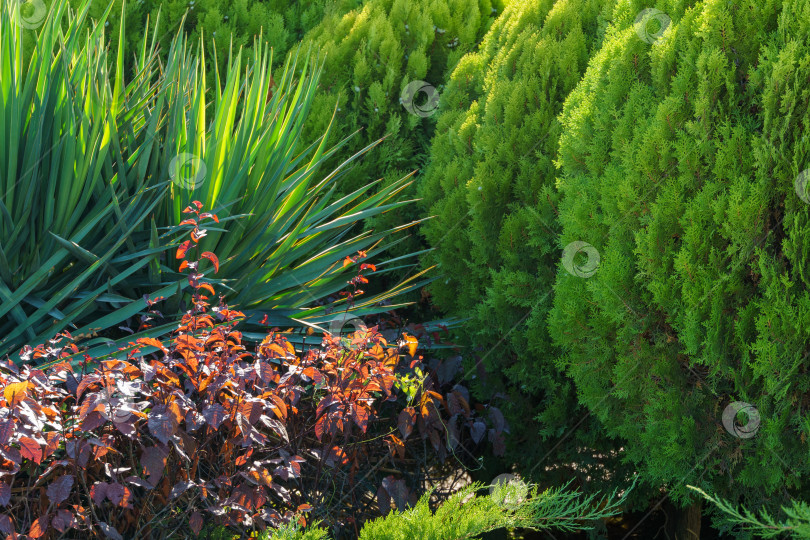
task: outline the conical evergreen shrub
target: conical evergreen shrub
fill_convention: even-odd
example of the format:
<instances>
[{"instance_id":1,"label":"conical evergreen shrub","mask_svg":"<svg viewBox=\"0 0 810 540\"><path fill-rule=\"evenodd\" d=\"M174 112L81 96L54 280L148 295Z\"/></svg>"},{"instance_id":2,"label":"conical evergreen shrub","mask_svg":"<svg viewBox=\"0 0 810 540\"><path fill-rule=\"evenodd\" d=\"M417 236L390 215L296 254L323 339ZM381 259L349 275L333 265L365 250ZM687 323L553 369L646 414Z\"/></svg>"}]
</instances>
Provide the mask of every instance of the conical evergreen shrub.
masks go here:
<instances>
[{"instance_id":1,"label":"conical evergreen shrub","mask_svg":"<svg viewBox=\"0 0 810 540\"><path fill-rule=\"evenodd\" d=\"M687 483L756 508L770 499L775 505L789 494L807 496L810 365L810 208L800 173L810 166L810 140L806 134L810 115L810 3L806 0L734 2L659 2L644 28L634 23L645 6L638 2L620 3L614 15L614 26L564 106L559 150L561 246L586 241L600 260L591 277L580 277L558 265L550 332L564 354L558 364L575 380L580 398L611 432L627 441L625 452L649 484L661 486L678 502L688 499Z\"/></svg>"},{"instance_id":2,"label":"conical evergreen shrub","mask_svg":"<svg viewBox=\"0 0 810 540\"><path fill-rule=\"evenodd\" d=\"M561 126L557 118L563 102L585 71L590 53L599 45L611 17L612 0L548 0L511 2L487 34L478 50L463 57L453 72L443 96L427 174L420 187L426 213L437 216L421 229L433 251L425 264L438 264L440 277L430 288L435 304L456 316L470 318L463 340L475 353L466 366L476 376L479 395L490 397L499 393L512 430L509 458L522 465L525 473L543 474L546 466L575 460L591 466L613 448L577 401L572 383L557 371L554 362L557 352L548 334L546 318L553 299L552 288L559 258L555 159Z\"/></svg>"},{"instance_id":3,"label":"conical evergreen shrub","mask_svg":"<svg viewBox=\"0 0 810 540\"><path fill-rule=\"evenodd\" d=\"M321 83L322 91L313 104L307 136L319 133L335 114L336 137L342 138L358 131L344 151L334 159L334 165L380 138L387 137L383 143L365 156L343 179L342 188L346 193L355 190L372 180L384 178L383 186L424 166L438 113L436 100L444 91L444 84L450 72L463 55L474 49L496 17L503 10L504 0L369 0L360 7L345 14L335 13L326 17L308 33L304 43L323 51L326 55ZM422 218L412 204L410 209L398 209L375 220L380 229ZM428 84L427 92L406 92L405 100L400 99L411 82L419 87L419 80ZM401 252L412 251L420 245L416 241L402 244ZM415 114L408 109L411 97L418 108Z\"/></svg>"}]
</instances>

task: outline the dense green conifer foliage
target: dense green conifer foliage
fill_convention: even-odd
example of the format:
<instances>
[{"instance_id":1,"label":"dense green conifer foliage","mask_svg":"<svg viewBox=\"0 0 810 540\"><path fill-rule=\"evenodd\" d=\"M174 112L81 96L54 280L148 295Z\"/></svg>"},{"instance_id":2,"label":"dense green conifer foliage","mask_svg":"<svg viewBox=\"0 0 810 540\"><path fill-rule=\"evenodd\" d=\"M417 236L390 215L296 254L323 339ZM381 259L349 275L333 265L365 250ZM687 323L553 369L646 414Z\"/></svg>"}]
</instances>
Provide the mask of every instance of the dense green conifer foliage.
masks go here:
<instances>
[{"instance_id":1,"label":"dense green conifer foliage","mask_svg":"<svg viewBox=\"0 0 810 540\"><path fill-rule=\"evenodd\" d=\"M638 32L632 23L644 6L638 2L620 3L614 16L614 25L564 106L559 150L561 247L580 240L591 244L599 254L599 267L590 278L577 277L559 265L549 331L564 353L559 363L575 381L580 398L611 432L627 440L626 453L648 482L664 486L677 501L687 498L686 484L692 484L736 501L742 497L755 509L771 495L776 505L787 494L805 494L810 464L807 459L810 316L810 205L795 180L810 164L810 140L807 136L810 65L810 4L807 0L719 2L708 0L690 5L679 2L658 2L665 31ZM732 423L736 401L752 404L736 429Z\"/></svg>"},{"instance_id":2,"label":"dense green conifer foliage","mask_svg":"<svg viewBox=\"0 0 810 540\"><path fill-rule=\"evenodd\" d=\"M335 163L384 136L387 140L352 169L343 182L343 190L351 191L374 179L385 178L386 183L424 166L437 114L429 114L435 109L426 105L425 116L409 113L400 101L403 89L413 81L426 81L441 95L447 74L464 54L474 49L494 19L503 9L503 0L371 0L344 15L337 13L327 17L308 34L305 43L312 43L326 54L321 86L323 91L315 101L309 127L314 135L328 124L332 115L336 113L337 138L361 130L340 156L336 156ZM415 208L388 213L383 219L386 225L408 221L417 218ZM427 96L422 92L416 96L416 103L422 105ZM402 248L413 249L413 244Z\"/></svg>"},{"instance_id":3,"label":"dense green conifer foliage","mask_svg":"<svg viewBox=\"0 0 810 540\"><path fill-rule=\"evenodd\" d=\"M601 40L614 2L602 0L513 1L489 31L478 51L464 56L452 74L442 98L441 111L431 149L431 161L420 190L427 213L437 216L422 228L430 246L436 248L428 263L439 263L441 275L431 288L436 304L458 316L472 318L465 335L475 348L488 377L478 379L480 394L502 393L508 397L503 404L512 428L512 457L528 471L543 472L538 460L559 463L566 451L604 447L597 426L589 420L576 425L588 413L577 405L573 387L554 367L555 350L547 332L546 317L552 302L552 287L559 257L554 160L561 126L557 118L566 95L575 87L587 65L589 55ZM554 447L554 456L546 455Z\"/></svg>"},{"instance_id":4,"label":"dense green conifer foliage","mask_svg":"<svg viewBox=\"0 0 810 540\"><path fill-rule=\"evenodd\" d=\"M132 56L142 38L147 18L151 20L150 32L155 31L165 55L168 51L169 45L172 39L183 26L192 44L199 44L201 36L211 61L215 57L221 66L226 66L230 47L235 51L241 47L249 57L256 37L260 35L274 50L274 64L281 64L289 51L298 44L306 32L318 24L325 17L342 14L360 5L362 0L236 0L229 2L218 0L126 0L127 33L125 39L126 61ZM105 23L111 36L117 36L123 0L114 0L111 14ZM90 11L91 17L100 18L109 4L108 0L95 0ZM81 4L81 0L71 0L71 4L76 8Z\"/></svg>"}]
</instances>

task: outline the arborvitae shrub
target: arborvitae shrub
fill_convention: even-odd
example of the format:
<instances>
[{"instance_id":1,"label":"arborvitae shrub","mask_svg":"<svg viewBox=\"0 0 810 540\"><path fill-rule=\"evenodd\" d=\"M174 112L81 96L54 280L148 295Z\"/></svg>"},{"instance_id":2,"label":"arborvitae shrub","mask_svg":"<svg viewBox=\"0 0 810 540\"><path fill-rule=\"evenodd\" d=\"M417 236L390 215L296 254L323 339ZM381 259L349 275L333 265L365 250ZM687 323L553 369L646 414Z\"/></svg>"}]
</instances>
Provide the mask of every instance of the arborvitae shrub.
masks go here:
<instances>
[{"instance_id":1,"label":"arborvitae shrub","mask_svg":"<svg viewBox=\"0 0 810 540\"><path fill-rule=\"evenodd\" d=\"M388 135L384 143L370 153L350 171L343 181L343 191L348 192L357 189L372 179L385 178L388 182L423 166L438 112L426 118L409 113L400 102L401 92L412 81L421 80L431 84L441 94L447 74L464 54L473 50L503 6L504 0L370 0L361 7L343 15L335 13L327 17L308 34L305 43L312 43L326 54L324 70L320 81L323 91L314 104L309 126L312 134L318 133L336 113L336 137L345 137L356 131L361 131L335 160L335 164L382 137ZM417 218L415 208L393 212L381 218L382 224L400 223Z\"/></svg>"},{"instance_id":2,"label":"arborvitae shrub","mask_svg":"<svg viewBox=\"0 0 810 540\"><path fill-rule=\"evenodd\" d=\"M143 35L147 17L151 20L150 32L155 31L155 22L160 18L155 33L165 54L168 50L172 39L178 32L185 16L183 28L189 36L189 42L196 47L202 36L209 62L213 62L214 55L221 66L226 66L229 50L237 51L241 46L249 58L256 37L260 35L274 50L274 64L282 63L287 54L303 38L305 33L320 22L325 17L342 14L360 5L362 0L235 0L231 2L215 0L127 0L126 5L125 59L129 61ZM113 37L111 45L116 46L119 29L122 0L94 0L90 13L91 17L99 18L111 2L113 6L107 27L108 33ZM82 0L70 0L75 9L81 5Z\"/></svg>"},{"instance_id":3,"label":"arborvitae shrub","mask_svg":"<svg viewBox=\"0 0 810 540\"><path fill-rule=\"evenodd\" d=\"M582 449L607 449L596 424L588 420L567 435L587 412L578 406L572 384L554 366L555 350L548 335L546 320L552 299L551 290L559 257L554 160L561 126L557 118L566 95L573 89L587 66L590 51L601 41L613 2L603 0L550 0L512 2L489 30L478 51L464 56L454 70L442 97L441 111L431 149L431 162L420 188L427 214L437 216L421 229L434 250L427 264L438 263L440 276L430 290L437 305L455 315L471 318L463 340L473 347L488 376L477 380L480 394L508 396L503 405L512 429L511 457L528 472L543 473L546 465L563 463ZM575 460L593 461L592 456L578 455Z\"/></svg>"},{"instance_id":4,"label":"arborvitae shrub","mask_svg":"<svg viewBox=\"0 0 810 540\"><path fill-rule=\"evenodd\" d=\"M649 483L665 487L674 499L686 499L686 483L737 501L743 496L754 509L771 496L775 505L785 494L805 495L810 463L807 459L810 317L810 225L808 205L797 196L794 180L810 163L810 141L807 137L810 65L810 4L807 0L734 2L657 3L672 23L653 44L641 40L632 23L644 5L638 2L620 3L614 16L617 30L609 33L575 91L567 98L561 118L564 127L559 146L561 247L578 240L592 244L602 260L595 274L585 280L559 268L549 326L556 343L566 350L559 363L576 382L579 396L612 433L627 440L626 453ZM736 437L724 428L723 414L734 401L748 402L757 409L762 422L752 437Z\"/></svg>"}]
</instances>

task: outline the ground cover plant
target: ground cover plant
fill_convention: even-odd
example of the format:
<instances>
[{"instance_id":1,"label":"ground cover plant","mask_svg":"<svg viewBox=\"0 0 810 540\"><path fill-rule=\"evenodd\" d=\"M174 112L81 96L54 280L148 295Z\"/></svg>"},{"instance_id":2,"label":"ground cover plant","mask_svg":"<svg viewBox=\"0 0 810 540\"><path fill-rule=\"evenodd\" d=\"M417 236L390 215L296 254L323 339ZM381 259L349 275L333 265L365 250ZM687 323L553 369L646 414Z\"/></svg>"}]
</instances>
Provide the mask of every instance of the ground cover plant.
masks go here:
<instances>
[{"instance_id":1,"label":"ground cover plant","mask_svg":"<svg viewBox=\"0 0 810 540\"><path fill-rule=\"evenodd\" d=\"M434 540L477 538L486 533L501 529L511 529L517 527L539 531L585 531L591 528L594 521L612 516L625 499L613 497L597 500L593 497L582 497L577 493L559 489L541 491L518 480L485 486L478 484L471 484L458 491L434 510L430 505L430 493L423 495L412 508L401 512L397 511L367 523L359 533L360 540L408 540L415 538ZM327 531L316 527L307 529L293 523L269 534L269 540L325 540L329 538ZM488 488L490 493L480 494L481 488Z\"/></svg>"}]
</instances>

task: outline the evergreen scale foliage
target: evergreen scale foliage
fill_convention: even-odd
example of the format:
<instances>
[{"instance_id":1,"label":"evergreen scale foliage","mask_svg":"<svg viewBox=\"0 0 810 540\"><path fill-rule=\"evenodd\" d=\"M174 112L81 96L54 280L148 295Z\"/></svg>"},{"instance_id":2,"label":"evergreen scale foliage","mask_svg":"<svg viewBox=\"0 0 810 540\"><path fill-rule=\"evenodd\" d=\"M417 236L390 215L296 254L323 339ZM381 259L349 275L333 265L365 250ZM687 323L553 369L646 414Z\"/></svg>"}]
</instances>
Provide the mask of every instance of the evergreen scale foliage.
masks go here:
<instances>
[{"instance_id":1,"label":"evergreen scale foliage","mask_svg":"<svg viewBox=\"0 0 810 540\"><path fill-rule=\"evenodd\" d=\"M573 429L588 412L578 406L573 386L553 366L555 351L546 327L546 317L552 302L551 290L559 258L555 158L561 126L557 118L563 102L587 66L589 55L602 39L612 3L604 0L513 1L486 35L478 51L464 56L453 72L442 97L441 112L431 150L431 162L419 190L428 213L437 216L422 228L429 244L435 248L429 263L438 263L443 274L430 288L435 303L456 315L471 318L466 337L474 346L488 377L479 380L479 393L491 395L498 391L509 397L504 404L512 429L512 458L530 470L545 456L547 465L570 459L593 461L581 448L611 450L611 445L599 436L599 426L590 420ZM574 435L558 445L559 440L572 430ZM549 444L537 444L538 435Z\"/></svg>"},{"instance_id":2,"label":"evergreen scale foliage","mask_svg":"<svg viewBox=\"0 0 810 540\"><path fill-rule=\"evenodd\" d=\"M652 485L667 485L671 496L686 498L686 482L736 500L743 496L756 507L775 494L805 493L810 464L807 460L808 345L810 341L809 208L797 195L793 180L808 166L808 99L810 3L800 0L783 2L696 2L692 7L676 2L657 5L673 21L654 45L641 40L632 24L642 4L618 4L610 31L563 109L559 154L561 245L582 239L600 252L601 263L595 275L585 280L559 269L549 327L556 344L565 350L558 363L575 380L580 398L611 432L628 441L625 452ZM736 438L723 428L722 415L729 402L753 403L763 421L752 438Z\"/></svg>"},{"instance_id":3,"label":"evergreen scale foliage","mask_svg":"<svg viewBox=\"0 0 810 540\"><path fill-rule=\"evenodd\" d=\"M287 54L302 40L306 32L315 26L327 15L344 13L360 5L360 0L236 0L232 2L222 2L218 0L127 0L124 6L128 29L124 38L125 59L129 59L137 49L148 21L159 21L156 28L161 49L164 55L168 52L172 38L182 29L191 43L199 43L202 37L210 60L215 58L220 65L227 64L229 51L243 49L249 58L251 54L255 38L261 35L264 42L273 48L276 64L282 63ZM108 6L112 4L112 14L105 19L107 31L116 36L119 31L123 0L92 0L89 14L93 19L100 20ZM71 5L76 9L82 4L82 0L71 0ZM111 46L114 50L117 44L113 42Z\"/></svg>"},{"instance_id":4,"label":"evergreen scale foliage","mask_svg":"<svg viewBox=\"0 0 810 540\"><path fill-rule=\"evenodd\" d=\"M515 459L536 471L536 460L525 460L531 435L550 438L558 452L582 431L588 448L607 448L611 437L624 441L622 455L655 491L664 486L677 502L692 500L684 485L690 482L736 500L744 496L756 508L777 492L801 494L807 472L807 373L810 324L808 205L798 197L794 180L808 165L808 49L809 2L661 2L654 7L666 15L645 35L635 20L646 6L639 2L595 3L559 1L552 3L511 3L475 52L461 58L444 92L427 174L421 188L426 210L438 217L422 227L442 275L430 288L436 303L454 315L472 318L466 341L475 347L488 375L479 387L504 392L514 403L508 417L522 434L515 438ZM723 428L722 413L734 401L752 402L763 420L755 437L741 440ZM590 278L574 276L561 262L564 247L579 240L594 245L602 261ZM576 412L573 394L591 416ZM527 410L541 422L528 426Z\"/></svg>"},{"instance_id":5,"label":"evergreen scale foliage","mask_svg":"<svg viewBox=\"0 0 810 540\"><path fill-rule=\"evenodd\" d=\"M402 91L412 81L426 81L442 94L447 74L464 54L474 49L496 16L503 10L503 0L369 0L361 7L342 15L336 11L308 33L304 43L311 44L326 53L321 81L322 92L316 97L305 137L322 131L335 112L336 135L342 138L356 131L361 131L335 159L335 164L382 137L386 137L385 142L349 171L342 184L345 191L358 189L369 181L382 178L384 186L402 176L422 167L426 160L436 116L422 117L409 113L400 101ZM389 212L373 221L378 228L387 229L393 224L414 220L417 210L413 207ZM412 242L401 246L401 252L412 251L419 244Z\"/></svg>"}]
</instances>

